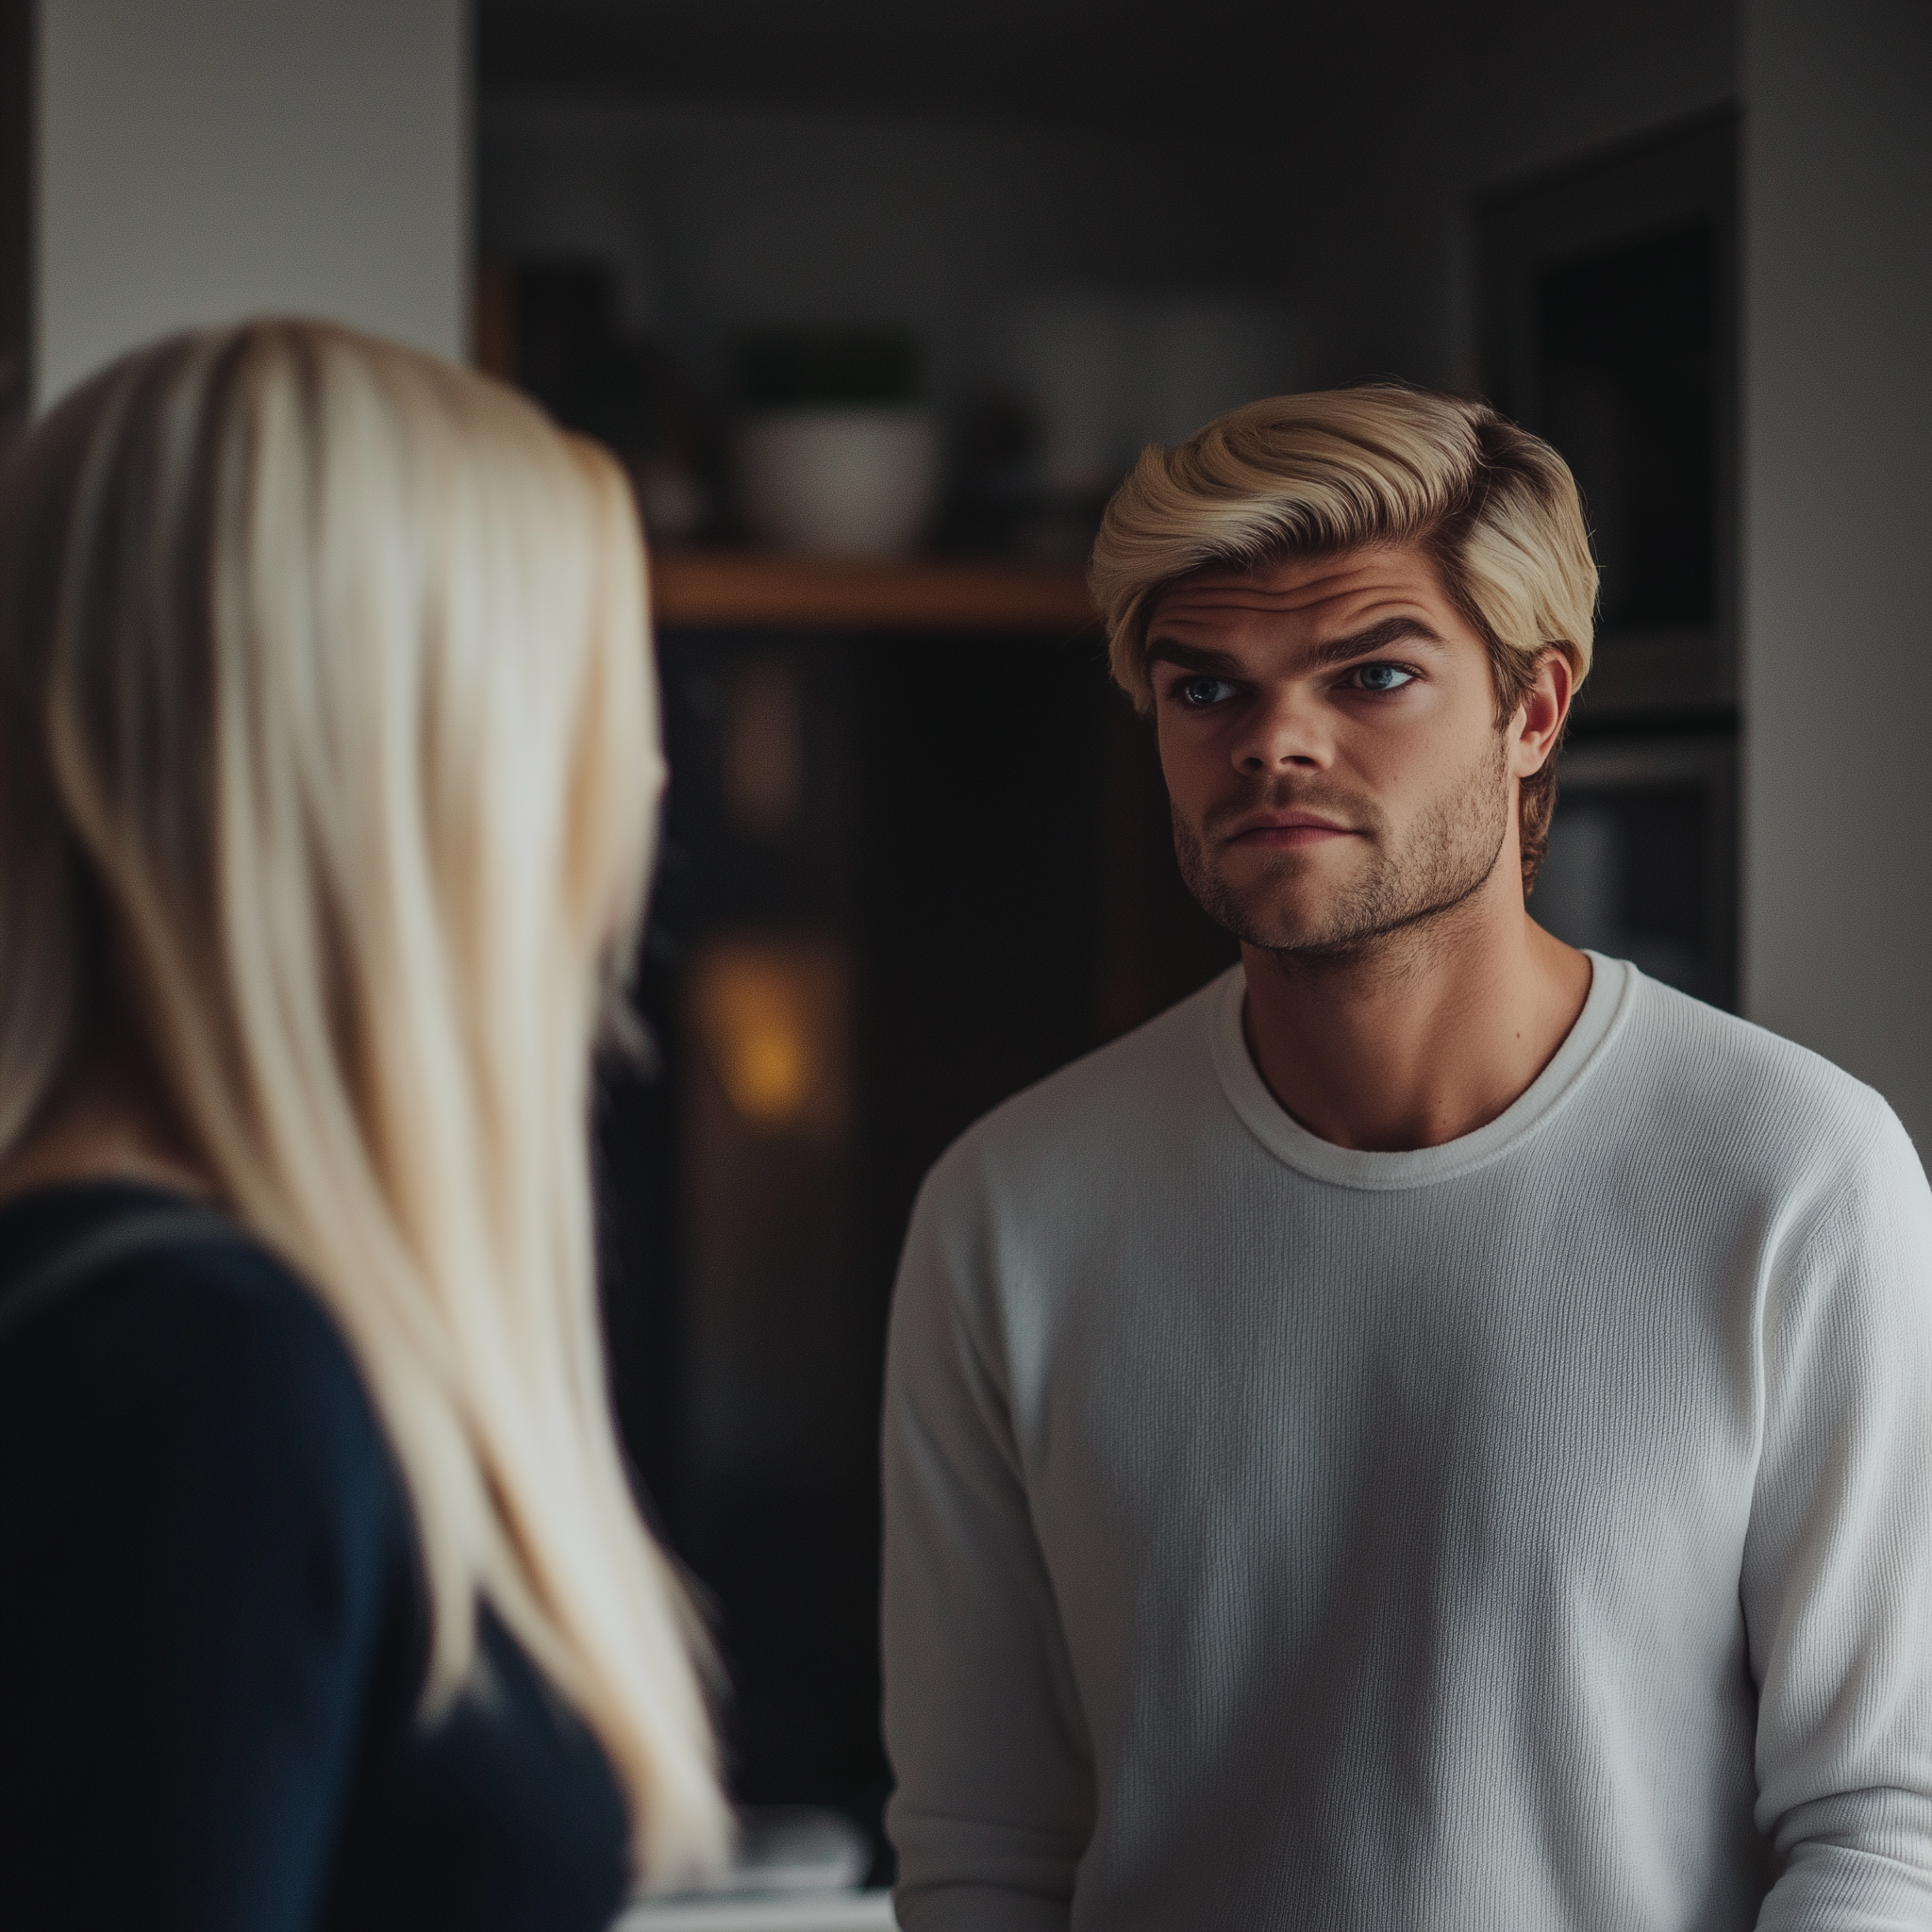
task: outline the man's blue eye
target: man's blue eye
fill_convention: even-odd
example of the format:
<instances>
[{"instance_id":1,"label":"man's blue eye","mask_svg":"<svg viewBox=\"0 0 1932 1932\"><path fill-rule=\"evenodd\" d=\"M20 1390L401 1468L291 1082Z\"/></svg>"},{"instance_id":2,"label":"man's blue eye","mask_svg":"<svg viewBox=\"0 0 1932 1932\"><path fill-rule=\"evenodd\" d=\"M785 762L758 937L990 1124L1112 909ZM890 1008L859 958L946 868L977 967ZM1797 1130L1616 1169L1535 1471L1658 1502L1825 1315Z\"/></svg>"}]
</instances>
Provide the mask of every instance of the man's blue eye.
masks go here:
<instances>
[{"instance_id":1,"label":"man's blue eye","mask_svg":"<svg viewBox=\"0 0 1932 1932\"><path fill-rule=\"evenodd\" d=\"M1359 688L1373 691L1387 691L1399 689L1413 679L1414 674L1392 664L1383 663L1372 663L1357 667L1356 675Z\"/></svg>"},{"instance_id":2,"label":"man's blue eye","mask_svg":"<svg viewBox=\"0 0 1932 1932\"><path fill-rule=\"evenodd\" d=\"M1221 701L1231 689L1224 679L1202 675L1184 679L1179 688L1184 702L1191 707L1205 708Z\"/></svg>"}]
</instances>

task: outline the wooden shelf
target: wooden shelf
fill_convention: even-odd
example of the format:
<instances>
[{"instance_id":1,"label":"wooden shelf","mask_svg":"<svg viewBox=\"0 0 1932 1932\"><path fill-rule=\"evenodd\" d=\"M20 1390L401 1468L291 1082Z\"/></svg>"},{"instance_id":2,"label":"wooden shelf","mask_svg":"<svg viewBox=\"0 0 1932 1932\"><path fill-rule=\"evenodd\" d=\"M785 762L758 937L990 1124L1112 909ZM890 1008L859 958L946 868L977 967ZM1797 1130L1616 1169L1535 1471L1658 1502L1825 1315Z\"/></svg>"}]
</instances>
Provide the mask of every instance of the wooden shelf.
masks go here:
<instances>
[{"instance_id":1,"label":"wooden shelf","mask_svg":"<svg viewBox=\"0 0 1932 1932\"><path fill-rule=\"evenodd\" d=\"M844 563L754 551L665 551L652 558L654 615L660 627L687 629L751 628L1078 631L1098 625L1082 573L1076 568L968 559L915 559Z\"/></svg>"}]
</instances>

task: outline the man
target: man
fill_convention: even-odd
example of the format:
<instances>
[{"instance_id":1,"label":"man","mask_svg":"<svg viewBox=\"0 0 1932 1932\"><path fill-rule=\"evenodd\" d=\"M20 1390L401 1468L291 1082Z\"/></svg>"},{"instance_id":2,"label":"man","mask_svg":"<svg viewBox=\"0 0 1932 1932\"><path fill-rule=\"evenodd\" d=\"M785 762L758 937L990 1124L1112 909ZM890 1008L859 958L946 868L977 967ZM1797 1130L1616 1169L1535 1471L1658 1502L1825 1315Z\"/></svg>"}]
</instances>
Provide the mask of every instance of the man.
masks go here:
<instances>
[{"instance_id":1,"label":"man","mask_svg":"<svg viewBox=\"0 0 1932 1932\"><path fill-rule=\"evenodd\" d=\"M1008 1103L961 1139L930 1176L911 1225L893 1319L885 1433L887 1730L899 1781L891 1814L908 1932L1265 1932L1265 1928L1697 1932L1932 1926L1932 1201L1910 1143L1880 1098L1810 1054L1543 933L1524 908L1554 803L1552 758L1591 651L1595 579L1574 483L1554 452L1475 404L1383 386L1258 403L1142 461L1109 508L1092 568L1119 681L1154 713L1187 881L1242 944L1242 966L1147 1026Z\"/></svg>"}]
</instances>

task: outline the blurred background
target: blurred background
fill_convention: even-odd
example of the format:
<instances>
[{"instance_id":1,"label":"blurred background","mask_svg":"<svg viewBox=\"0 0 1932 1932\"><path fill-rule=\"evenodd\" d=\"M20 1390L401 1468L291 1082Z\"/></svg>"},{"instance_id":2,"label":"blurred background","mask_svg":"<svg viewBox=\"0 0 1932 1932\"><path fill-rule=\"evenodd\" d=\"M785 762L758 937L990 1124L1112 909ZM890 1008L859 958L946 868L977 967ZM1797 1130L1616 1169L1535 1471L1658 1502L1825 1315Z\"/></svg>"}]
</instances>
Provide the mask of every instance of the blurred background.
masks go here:
<instances>
[{"instance_id":1,"label":"blurred background","mask_svg":"<svg viewBox=\"0 0 1932 1932\"><path fill-rule=\"evenodd\" d=\"M987 1107L1185 996L1235 957L1178 886L1149 729L1109 687L1080 571L1103 502L1137 451L1254 396L1385 375L1485 394L1562 449L1583 484L1605 579L1598 667L1577 712L1538 915L1557 931L1810 1043L1882 1089L1916 1133L1932 1130L1932 1054L1920 992L1931 924L1922 742L1932 669L1921 573L1932 429L1932 13L1918 0L1433 0L1334 8L1287 0L0 0L0 413L10 427L107 356L164 327L270 308L329 313L477 362L618 452L651 530L674 791L638 992L659 1064L607 1078L599 1120L608 1315L619 1414L653 1511L710 1602L735 1687L726 1723L736 1789L798 1853L881 1881L875 1441L882 1341L895 1255L920 1175Z\"/></svg>"}]
</instances>

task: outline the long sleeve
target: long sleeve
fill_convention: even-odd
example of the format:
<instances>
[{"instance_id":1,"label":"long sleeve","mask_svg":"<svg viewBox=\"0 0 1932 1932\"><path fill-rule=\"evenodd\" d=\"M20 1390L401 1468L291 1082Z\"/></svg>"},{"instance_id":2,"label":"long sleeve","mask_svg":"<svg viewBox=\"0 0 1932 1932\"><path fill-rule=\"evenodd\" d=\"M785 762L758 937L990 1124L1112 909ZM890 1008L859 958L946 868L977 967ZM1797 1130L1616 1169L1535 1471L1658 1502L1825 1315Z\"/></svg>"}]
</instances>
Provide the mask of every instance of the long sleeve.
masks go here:
<instances>
[{"instance_id":1,"label":"long sleeve","mask_svg":"<svg viewBox=\"0 0 1932 1932\"><path fill-rule=\"evenodd\" d=\"M1459 1142L1391 1154L1331 1147L1280 1111L1245 1052L1238 976L1005 1106L936 1169L908 1242L891 1342L886 1447L888 1738L902 1781L892 1817L910 1932L1162 1932L1197 1925L1380 1932L1416 1920L1462 1932L1598 1932L1613 1924L1765 1932L1920 1932L1932 1924L1932 1194L1908 1140L1877 1095L1800 1049L1599 959L1587 1009L1555 1060L1504 1116Z\"/></svg>"},{"instance_id":2,"label":"long sleeve","mask_svg":"<svg viewBox=\"0 0 1932 1932\"><path fill-rule=\"evenodd\" d=\"M1759 1696L1757 1823L1780 1853L1782 1871L1759 1915L1759 1932L1896 1932L1932 1924L1932 1199L1909 1140L1887 1113L1869 1146L1773 1248L1761 1314L1763 1447L1741 1592Z\"/></svg>"},{"instance_id":3,"label":"long sleeve","mask_svg":"<svg viewBox=\"0 0 1932 1932\"><path fill-rule=\"evenodd\" d=\"M908 1932L1064 1932L1078 1861L1092 1830L1091 1760L1049 1575L1031 1523L1003 1378L986 1329L990 1301L986 1238L975 1214L945 1213L930 1182L914 1215L895 1296L889 1350L884 1426L886 1735L898 1783L889 1818L900 1857L899 1916Z\"/></svg>"},{"instance_id":4,"label":"long sleeve","mask_svg":"<svg viewBox=\"0 0 1932 1932\"><path fill-rule=\"evenodd\" d=\"M136 1925L160 1932L297 1932L320 1919L333 1845L362 1737L368 1670L388 1558L408 1536L377 1433L347 1354L321 1311L259 1257L213 1249L129 1263L9 1337L0 1365L0 1898L38 1932Z\"/></svg>"}]
</instances>

